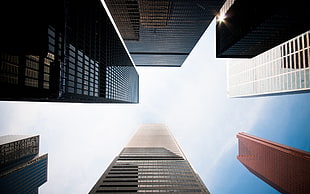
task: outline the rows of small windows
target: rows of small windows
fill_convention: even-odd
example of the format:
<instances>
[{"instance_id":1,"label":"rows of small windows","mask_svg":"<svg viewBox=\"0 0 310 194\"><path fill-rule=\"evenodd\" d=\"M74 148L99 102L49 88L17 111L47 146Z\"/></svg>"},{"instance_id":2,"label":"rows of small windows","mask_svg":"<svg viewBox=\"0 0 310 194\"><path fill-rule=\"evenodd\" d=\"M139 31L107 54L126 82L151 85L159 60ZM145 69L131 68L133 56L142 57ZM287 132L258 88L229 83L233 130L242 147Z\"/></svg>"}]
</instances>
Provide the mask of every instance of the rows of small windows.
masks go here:
<instances>
[{"instance_id":1,"label":"rows of small windows","mask_svg":"<svg viewBox=\"0 0 310 194\"><path fill-rule=\"evenodd\" d=\"M141 165L140 163L139 168L140 169L160 169L158 168L163 169L175 169L175 170L179 169L183 169L189 166L187 165L173 165L175 164L167 165Z\"/></svg>"},{"instance_id":2,"label":"rows of small windows","mask_svg":"<svg viewBox=\"0 0 310 194\"><path fill-rule=\"evenodd\" d=\"M145 172L173 172L180 173L182 172L186 173L190 172L189 168L174 168L166 167L162 168L164 167L150 168L143 168L139 166L139 173L142 172L140 173Z\"/></svg>"},{"instance_id":3,"label":"rows of small windows","mask_svg":"<svg viewBox=\"0 0 310 194\"><path fill-rule=\"evenodd\" d=\"M28 86L34 87L38 87L39 73L39 57L37 56L30 55L26 55L26 61L25 78L25 85Z\"/></svg>"},{"instance_id":4,"label":"rows of small windows","mask_svg":"<svg viewBox=\"0 0 310 194\"><path fill-rule=\"evenodd\" d=\"M1 146L0 152L3 153L7 153L14 152L16 148L17 149L23 149L29 147L37 146L39 139L38 141L38 137L30 137L32 138L28 138L17 141L10 143L1 145L0 148Z\"/></svg>"},{"instance_id":5,"label":"rows of small windows","mask_svg":"<svg viewBox=\"0 0 310 194\"><path fill-rule=\"evenodd\" d=\"M192 175L178 175L180 174L176 175L156 175L151 174L147 175L140 175L138 176L139 180L146 179L160 179L158 178L162 179L164 178L168 179L166 178L173 179L181 179L192 178L196 178Z\"/></svg>"},{"instance_id":6,"label":"rows of small windows","mask_svg":"<svg viewBox=\"0 0 310 194\"><path fill-rule=\"evenodd\" d=\"M54 63L55 59L55 55L54 54L49 52L47 55L48 56L44 58L44 66L43 83L43 88L48 89L49 89L50 77L50 72L51 64Z\"/></svg>"},{"instance_id":7,"label":"rows of small windows","mask_svg":"<svg viewBox=\"0 0 310 194\"><path fill-rule=\"evenodd\" d=\"M0 159L1 164L3 164L8 161L10 161L14 159L19 159L20 157L34 154L38 153L39 150L38 143L39 142L38 137L30 137L32 138L28 138L17 141L10 143L5 144L0 146L0 155L1 161Z\"/></svg>"},{"instance_id":8,"label":"rows of small windows","mask_svg":"<svg viewBox=\"0 0 310 194\"><path fill-rule=\"evenodd\" d=\"M61 57L62 40L61 36L58 36L58 43L56 43L55 38L56 40L56 35L55 28L54 28L51 26L49 26L48 29L48 49L49 51L47 55L44 59L43 83L43 88L48 89L49 89L50 77L50 69L53 62L54 64L55 60L55 55L58 50L58 56ZM57 48L59 49L56 49Z\"/></svg>"},{"instance_id":9,"label":"rows of small windows","mask_svg":"<svg viewBox=\"0 0 310 194\"><path fill-rule=\"evenodd\" d=\"M69 55L68 57L69 59L68 64L66 68L67 74L67 90L69 93L73 93L86 95L91 96L99 96L99 63L91 59L87 56L81 51L76 49L73 45L70 44L69 47L68 51Z\"/></svg>"},{"instance_id":10,"label":"rows of small windows","mask_svg":"<svg viewBox=\"0 0 310 194\"><path fill-rule=\"evenodd\" d=\"M139 182L138 187L146 188L144 187L151 187L155 189L157 187L161 188L166 187L199 187L199 185L197 184L192 184L188 183L190 184L183 183L175 184L171 183L155 184L157 183L152 184L148 183L140 183Z\"/></svg>"},{"instance_id":11,"label":"rows of small windows","mask_svg":"<svg viewBox=\"0 0 310 194\"><path fill-rule=\"evenodd\" d=\"M252 87L260 87L259 91L260 90L264 91L285 90L289 90L298 89L309 88L309 68L303 70L277 75L272 77L268 77L263 79L257 80L247 81L249 82L234 81L234 78L230 78L229 88L238 87L244 87L245 91L247 91L247 89L245 88Z\"/></svg>"},{"instance_id":12,"label":"rows of small windows","mask_svg":"<svg viewBox=\"0 0 310 194\"><path fill-rule=\"evenodd\" d=\"M267 79L261 80L254 82L254 87L255 93L261 93L277 91L286 91L302 89L309 89L310 87L310 78L309 73L310 69L305 69L305 71L292 72L275 77L274 77Z\"/></svg>"},{"instance_id":13,"label":"rows of small windows","mask_svg":"<svg viewBox=\"0 0 310 194\"><path fill-rule=\"evenodd\" d=\"M45 154L44 156L33 160L29 161L27 166L23 166L19 171L20 172L14 172L14 168L7 171L3 174L10 176L4 176L2 180L8 183L9 187L9 192L7 193L12 193L11 190L14 193L32 193L34 185L39 185L45 182L46 182L47 176L47 159ZM3 192L6 193L6 191Z\"/></svg>"},{"instance_id":14,"label":"rows of small windows","mask_svg":"<svg viewBox=\"0 0 310 194\"><path fill-rule=\"evenodd\" d=\"M145 155L143 156L150 155L154 155L159 156L157 155L164 156L173 156L175 155L171 152L165 149L161 149L155 148L154 149L148 148L142 148L136 149L138 148L132 149L130 149L126 148L121 154L121 156L138 156Z\"/></svg>"},{"instance_id":15,"label":"rows of small windows","mask_svg":"<svg viewBox=\"0 0 310 194\"><path fill-rule=\"evenodd\" d=\"M122 153L122 155L126 153L127 154L143 153L147 153L145 154L152 153L171 153L171 152L163 148L126 148L122 151L121 155Z\"/></svg>"},{"instance_id":16,"label":"rows of small windows","mask_svg":"<svg viewBox=\"0 0 310 194\"><path fill-rule=\"evenodd\" d=\"M309 68L302 71L293 72L285 74L284 74L274 77L258 80L253 82L241 83L237 85L230 85L229 87L229 91L231 96L241 95L252 94L257 94L268 93L286 91L292 91L310 89L310 70Z\"/></svg>"},{"instance_id":17,"label":"rows of small windows","mask_svg":"<svg viewBox=\"0 0 310 194\"><path fill-rule=\"evenodd\" d=\"M140 168L138 174L142 176L144 175L148 176L148 175L152 176L153 175L172 175L187 174L192 174L192 172L188 171L168 171L167 169L167 171L160 169L155 170L157 171L152 171L147 169L143 171L141 171Z\"/></svg>"},{"instance_id":18,"label":"rows of small windows","mask_svg":"<svg viewBox=\"0 0 310 194\"><path fill-rule=\"evenodd\" d=\"M258 56L252 59L240 60L230 60L229 69L229 73L230 77L237 76L240 82L249 81L255 79L263 79L263 78L289 72L296 70L305 68L309 67L309 48L310 50L309 41L309 32L307 32L293 39Z\"/></svg>"},{"instance_id":19,"label":"rows of small windows","mask_svg":"<svg viewBox=\"0 0 310 194\"><path fill-rule=\"evenodd\" d=\"M106 83L106 94L107 98L111 99L120 100L126 100L130 101L131 96L129 88L132 86L130 85L136 84L129 81L129 75L130 77L132 72L131 72L134 68L135 67L127 66L108 66L106 72L106 78L107 76Z\"/></svg>"},{"instance_id":20,"label":"rows of small windows","mask_svg":"<svg viewBox=\"0 0 310 194\"><path fill-rule=\"evenodd\" d=\"M246 60L231 60L228 71L229 79L229 94L233 96L238 95L244 95L254 93L269 93L273 91L285 91L309 88L309 62L310 56L309 32L307 32L291 40L252 59Z\"/></svg>"},{"instance_id":21,"label":"rows of small windows","mask_svg":"<svg viewBox=\"0 0 310 194\"><path fill-rule=\"evenodd\" d=\"M173 192L179 193L188 192L201 192L201 190L199 189L141 189L141 188L136 192L144 192L142 193L151 192L155 193L164 192L170 192L168 193Z\"/></svg>"},{"instance_id":22,"label":"rows of small windows","mask_svg":"<svg viewBox=\"0 0 310 194\"><path fill-rule=\"evenodd\" d=\"M43 88L45 89L49 89L50 75L50 66L52 62L54 62L55 58L53 53L55 53L55 44L56 46L55 39L55 29L49 25L48 30L48 49L49 51L46 57L44 57L43 61ZM40 64L40 57L38 56L30 55L26 55L26 59L25 80L25 85L27 86L34 87L38 87L39 82Z\"/></svg>"},{"instance_id":23,"label":"rows of small windows","mask_svg":"<svg viewBox=\"0 0 310 194\"><path fill-rule=\"evenodd\" d=\"M141 183L174 183L183 182L181 183L188 182L197 182L197 180L193 179L187 179L189 178L185 179L186 178L178 179L162 179L164 178L158 179L154 179L149 178L145 179L138 179L138 182Z\"/></svg>"},{"instance_id":24,"label":"rows of small windows","mask_svg":"<svg viewBox=\"0 0 310 194\"><path fill-rule=\"evenodd\" d=\"M230 80L231 84L250 82L256 80L264 79L270 77L292 72L296 71L300 71L304 70L309 67L309 53L309 49L305 49L305 50L298 53L280 58L276 60L263 63L264 65L262 63L259 59L255 60L250 60L240 61L239 67L235 65L236 66L229 66L229 72ZM303 57L298 58L294 56L301 54ZM240 72L233 74L233 71L237 71L236 70Z\"/></svg>"},{"instance_id":25,"label":"rows of small windows","mask_svg":"<svg viewBox=\"0 0 310 194\"><path fill-rule=\"evenodd\" d=\"M282 64L283 68L296 69L300 69L309 67L309 51L310 47L309 32L307 32L303 34L284 44L279 47L281 48Z\"/></svg>"},{"instance_id":26,"label":"rows of small windows","mask_svg":"<svg viewBox=\"0 0 310 194\"><path fill-rule=\"evenodd\" d=\"M28 147L30 148L19 149L18 152L14 152L3 154L2 152L0 155L1 156L0 163L1 165L5 165L4 164L12 161L21 159L22 157L29 156L36 154L37 154L39 149L36 147ZM15 150L17 149L16 147Z\"/></svg>"},{"instance_id":27,"label":"rows of small windows","mask_svg":"<svg viewBox=\"0 0 310 194\"><path fill-rule=\"evenodd\" d=\"M10 55L5 53L1 53L0 73L0 81L1 83L18 84L19 65L19 57L17 56Z\"/></svg>"},{"instance_id":28,"label":"rows of small windows","mask_svg":"<svg viewBox=\"0 0 310 194\"><path fill-rule=\"evenodd\" d=\"M116 163L119 164L136 164L140 166L141 165L145 165L154 166L158 165L169 166L186 166L187 164L188 163L184 160L117 160Z\"/></svg>"},{"instance_id":29,"label":"rows of small windows","mask_svg":"<svg viewBox=\"0 0 310 194\"><path fill-rule=\"evenodd\" d=\"M156 166L160 165L163 166L186 166L187 164L188 163L184 160L117 160L116 163L119 164L135 164L140 166L144 165L149 166Z\"/></svg>"},{"instance_id":30,"label":"rows of small windows","mask_svg":"<svg viewBox=\"0 0 310 194\"><path fill-rule=\"evenodd\" d=\"M4 54L2 54L0 70L1 78L1 82L4 82L12 84L18 84L18 80L19 68L20 64L19 63L20 56L15 56ZM39 56L29 55L25 55L25 85L27 86L34 87L38 87L40 70L40 58ZM50 65L50 63L55 60L53 54L49 53L48 53L47 57L44 58L44 73L43 80L44 82L43 87L46 89L50 88L49 87Z\"/></svg>"},{"instance_id":31,"label":"rows of small windows","mask_svg":"<svg viewBox=\"0 0 310 194\"><path fill-rule=\"evenodd\" d=\"M48 50L52 53L55 53L55 43L56 45L55 40L56 35L55 30L52 26L49 26L48 29L48 44L49 42L48 46Z\"/></svg>"}]
</instances>

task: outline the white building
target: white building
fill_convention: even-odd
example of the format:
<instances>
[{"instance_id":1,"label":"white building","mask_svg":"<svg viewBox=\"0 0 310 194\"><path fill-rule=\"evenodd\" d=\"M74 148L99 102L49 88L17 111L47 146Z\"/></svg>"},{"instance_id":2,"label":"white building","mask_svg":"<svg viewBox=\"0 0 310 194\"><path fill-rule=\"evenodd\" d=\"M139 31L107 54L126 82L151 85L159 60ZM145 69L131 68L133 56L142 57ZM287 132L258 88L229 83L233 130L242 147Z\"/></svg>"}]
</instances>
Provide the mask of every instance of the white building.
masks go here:
<instances>
[{"instance_id":1,"label":"white building","mask_svg":"<svg viewBox=\"0 0 310 194\"><path fill-rule=\"evenodd\" d=\"M310 92L310 78L309 73L310 69L309 64L310 55L309 48L310 50L309 36L310 30L284 43L257 56L250 59L229 59L227 71L228 76L227 91L229 97L246 97L259 96L278 95Z\"/></svg>"}]
</instances>

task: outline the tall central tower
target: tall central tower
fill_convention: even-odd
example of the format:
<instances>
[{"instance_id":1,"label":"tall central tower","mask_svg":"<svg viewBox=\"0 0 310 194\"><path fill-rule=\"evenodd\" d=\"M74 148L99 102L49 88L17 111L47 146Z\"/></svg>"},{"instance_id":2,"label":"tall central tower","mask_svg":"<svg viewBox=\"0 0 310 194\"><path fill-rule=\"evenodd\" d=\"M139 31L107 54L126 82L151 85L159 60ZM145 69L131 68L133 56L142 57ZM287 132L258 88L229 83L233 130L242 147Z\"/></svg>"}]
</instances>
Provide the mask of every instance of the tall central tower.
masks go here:
<instances>
[{"instance_id":1,"label":"tall central tower","mask_svg":"<svg viewBox=\"0 0 310 194\"><path fill-rule=\"evenodd\" d=\"M95 193L110 192L122 192L126 193L135 192L153 192L157 193L164 192L176 192L181 193L185 192L210 193L198 175L193 170L174 138L171 134L166 126L162 124L143 124L138 130L121 152L114 160L94 186L90 192L91 194Z\"/></svg>"}]
</instances>

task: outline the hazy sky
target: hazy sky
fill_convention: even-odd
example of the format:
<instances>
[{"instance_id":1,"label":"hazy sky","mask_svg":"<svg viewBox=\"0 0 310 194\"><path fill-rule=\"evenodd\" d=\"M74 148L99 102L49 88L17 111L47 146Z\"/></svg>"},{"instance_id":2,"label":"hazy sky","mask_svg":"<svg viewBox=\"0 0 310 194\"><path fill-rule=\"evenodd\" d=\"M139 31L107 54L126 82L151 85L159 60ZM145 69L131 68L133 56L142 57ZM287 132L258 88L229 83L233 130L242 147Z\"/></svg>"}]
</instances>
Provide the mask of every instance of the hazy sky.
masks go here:
<instances>
[{"instance_id":1,"label":"hazy sky","mask_svg":"<svg viewBox=\"0 0 310 194\"><path fill-rule=\"evenodd\" d=\"M310 151L310 94L306 94L253 98L226 98L226 61L222 59L215 59L215 22L214 20L181 68L138 68L140 79L140 104L90 104L11 102L0 102L0 135L13 134L40 134L40 153L49 153L48 168L48 182L39 188L41 194L81 194L88 193L106 168L127 142L136 129L143 123L165 123L170 129L185 154L210 191L215 194L236 193L278 193L251 173L236 160L237 150L236 132L244 131L257 136L308 151Z\"/></svg>"}]
</instances>

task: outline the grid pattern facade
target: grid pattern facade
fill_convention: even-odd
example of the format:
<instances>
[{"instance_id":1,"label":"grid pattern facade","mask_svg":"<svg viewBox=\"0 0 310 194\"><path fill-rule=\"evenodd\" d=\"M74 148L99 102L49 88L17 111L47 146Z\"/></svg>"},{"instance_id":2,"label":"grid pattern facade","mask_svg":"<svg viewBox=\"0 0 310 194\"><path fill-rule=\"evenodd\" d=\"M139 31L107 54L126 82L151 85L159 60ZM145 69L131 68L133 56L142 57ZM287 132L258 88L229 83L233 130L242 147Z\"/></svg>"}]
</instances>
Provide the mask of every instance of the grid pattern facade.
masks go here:
<instances>
[{"instance_id":1,"label":"grid pattern facade","mask_svg":"<svg viewBox=\"0 0 310 194\"><path fill-rule=\"evenodd\" d=\"M37 10L44 10L40 24L31 23L31 25L25 34L10 35L7 31L7 44L0 44L0 85L1 91L0 98L6 100L22 100L45 101L72 102L92 102L115 103L138 103L138 74L133 63L103 6L100 0L93 0L89 1L85 0L78 1L68 0L58 0L53 2L51 6L47 7L43 4L37 4L30 2L25 7L26 11L21 7L23 4L9 5L6 10L20 10L27 13L37 13ZM16 21L7 16L7 24L13 23L17 26L23 26L23 20ZM109 95L112 93L106 87L112 88L118 95ZM35 19L29 16L25 21L31 21ZM115 79L115 72L121 76ZM12 43L17 39L16 46ZM110 77L111 69L114 69L111 76ZM112 77L114 81L108 80ZM55 12L60 13L55 16ZM11 28L5 28L6 31ZM0 37L1 43L3 38ZM13 51L10 47L14 47Z\"/></svg>"},{"instance_id":2,"label":"grid pattern facade","mask_svg":"<svg viewBox=\"0 0 310 194\"><path fill-rule=\"evenodd\" d=\"M1 171L9 166L15 162L16 162L25 158L33 156L38 154L39 152L39 136L34 136L30 137L24 136L19 136L9 135L7 136L1 136L0 139L0 167L1 165L0 171ZM10 141L5 141L6 139Z\"/></svg>"},{"instance_id":3,"label":"grid pattern facade","mask_svg":"<svg viewBox=\"0 0 310 194\"><path fill-rule=\"evenodd\" d=\"M47 181L47 162L48 158L47 154L39 155L39 136L8 135L0 137L0 152L1 156L0 177L0 193L38 193L38 187Z\"/></svg>"},{"instance_id":4,"label":"grid pattern facade","mask_svg":"<svg viewBox=\"0 0 310 194\"><path fill-rule=\"evenodd\" d=\"M174 192L179 193L209 193L207 189L184 156L173 138L167 130L166 126L160 125L144 125L138 130L129 143L114 160L89 193L99 193L103 192L108 193L116 192L123 193L140 192L145 193L149 192L158 193L170 193ZM147 141L141 141L142 137L150 136L146 139L152 139L153 146L150 145L146 147ZM178 147L178 152L166 149L170 147ZM176 144L173 146L168 144ZM161 148L159 145L161 142Z\"/></svg>"},{"instance_id":5,"label":"grid pattern facade","mask_svg":"<svg viewBox=\"0 0 310 194\"><path fill-rule=\"evenodd\" d=\"M56 50L55 41L55 29L49 25L48 30L47 40L48 38L47 48L48 50L46 54L37 54L33 55L27 54L14 54L7 52L1 52L0 63L0 85L5 91L1 96L5 98L7 97L16 98L19 92L15 90L20 90L20 93L23 93L24 98L46 98L50 96L54 96L54 91L50 90L50 85L52 85L51 74L51 66L55 64L55 54Z\"/></svg>"},{"instance_id":6,"label":"grid pattern facade","mask_svg":"<svg viewBox=\"0 0 310 194\"><path fill-rule=\"evenodd\" d=\"M310 68L309 64L310 58L310 51L309 31L308 31L266 52L251 59L230 59L228 63L228 95L231 97L264 96L269 95L274 95L309 92L310 90Z\"/></svg>"},{"instance_id":7,"label":"grid pattern facade","mask_svg":"<svg viewBox=\"0 0 310 194\"><path fill-rule=\"evenodd\" d=\"M236 136L239 140L239 151L238 160L251 172L257 176L277 190L282 193L310 193L309 183L310 185L310 153L290 147L259 138L244 133L240 133Z\"/></svg>"},{"instance_id":8,"label":"grid pattern facade","mask_svg":"<svg viewBox=\"0 0 310 194\"><path fill-rule=\"evenodd\" d=\"M91 59L81 51L76 49L73 45L69 44L69 62L64 65L64 69L66 70L67 79L64 78L64 83L66 83L65 92L74 94L99 97L99 63Z\"/></svg>"},{"instance_id":9,"label":"grid pattern facade","mask_svg":"<svg viewBox=\"0 0 310 194\"><path fill-rule=\"evenodd\" d=\"M136 71L133 67L129 66L108 66L106 70L106 98L110 99L119 100L123 100L131 102L138 102L138 96L135 91L138 91L139 82L138 77L138 75Z\"/></svg>"},{"instance_id":10,"label":"grid pattern facade","mask_svg":"<svg viewBox=\"0 0 310 194\"><path fill-rule=\"evenodd\" d=\"M69 27L65 31L65 43L66 47L65 51L64 62L61 66L61 84L62 92L60 98L71 98L77 101L86 102L117 102L138 103L138 74L115 29L105 11L101 1L97 0L76 2L76 1L67 0L67 18L66 23Z\"/></svg>"},{"instance_id":11,"label":"grid pattern facade","mask_svg":"<svg viewBox=\"0 0 310 194\"><path fill-rule=\"evenodd\" d=\"M206 1L202 0L195 1L191 0L128 0L105 0L108 8L120 32L131 55L134 61L137 66L181 66L189 54L209 25L222 4L224 0L219 1L211 0Z\"/></svg>"}]
</instances>

